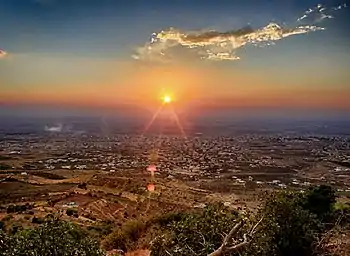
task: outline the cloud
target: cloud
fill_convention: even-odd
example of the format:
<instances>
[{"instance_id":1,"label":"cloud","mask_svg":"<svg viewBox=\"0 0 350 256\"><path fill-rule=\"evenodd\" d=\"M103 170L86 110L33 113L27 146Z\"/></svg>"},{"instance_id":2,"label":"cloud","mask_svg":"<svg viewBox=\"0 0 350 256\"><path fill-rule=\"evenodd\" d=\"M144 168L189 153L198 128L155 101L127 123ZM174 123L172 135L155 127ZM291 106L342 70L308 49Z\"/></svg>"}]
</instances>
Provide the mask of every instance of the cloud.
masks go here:
<instances>
[{"instance_id":1,"label":"cloud","mask_svg":"<svg viewBox=\"0 0 350 256\"><path fill-rule=\"evenodd\" d=\"M307 22L313 24L318 23L324 20L325 19L330 19L335 17L332 15L334 11L337 11L347 7L347 5L346 4L342 4L335 7L330 8L326 7L319 3L316 7L308 9L308 10L304 12L302 16L297 19L298 22Z\"/></svg>"},{"instance_id":2,"label":"cloud","mask_svg":"<svg viewBox=\"0 0 350 256\"><path fill-rule=\"evenodd\" d=\"M3 50L0 49L0 59L5 57L7 54L7 52Z\"/></svg>"},{"instance_id":3,"label":"cloud","mask_svg":"<svg viewBox=\"0 0 350 256\"><path fill-rule=\"evenodd\" d=\"M348 7L346 3L343 4L332 8L334 10L339 10L345 8L347 8Z\"/></svg>"},{"instance_id":4,"label":"cloud","mask_svg":"<svg viewBox=\"0 0 350 256\"><path fill-rule=\"evenodd\" d=\"M183 31L172 27L168 29L152 34L150 40L142 46L137 48L135 53L131 56L137 60L169 62L177 58L184 56L184 52L188 55L207 60L239 60L240 58L237 54L237 50L248 45L261 46L272 45L277 41L295 35L318 31L326 29L315 24L325 19L334 17L328 12L339 10L347 6L345 4L329 9L320 4L315 7L308 9L301 17L297 19L298 25L290 28L281 26L272 22L262 28L254 29L249 26L244 27L240 29L223 32L213 30L209 31Z\"/></svg>"},{"instance_id":5,"label":"cloud","mask_svg":"<svg viewBox=\"0 0 350 256\"><path fill-rule=\"evenodd\" d=\"M181 49L186 49L202 59L213 60L239 60L240 58L236 53L237 49L241 48L247 45L253 45L260 46L273 44L274 42L293 35L302 34L319 30L323 30L325 28L314 26L300 26L293 28L284 28L276 23L270 23L266 26L259 29L254 29L249 26L236 30L221 32L217 31L189 32L183 31L173 28L152 34L151 40L143 46L138 48L133 56L137 60L165 61L172 57L174 51Z\"/></svg>"}]
</instances>

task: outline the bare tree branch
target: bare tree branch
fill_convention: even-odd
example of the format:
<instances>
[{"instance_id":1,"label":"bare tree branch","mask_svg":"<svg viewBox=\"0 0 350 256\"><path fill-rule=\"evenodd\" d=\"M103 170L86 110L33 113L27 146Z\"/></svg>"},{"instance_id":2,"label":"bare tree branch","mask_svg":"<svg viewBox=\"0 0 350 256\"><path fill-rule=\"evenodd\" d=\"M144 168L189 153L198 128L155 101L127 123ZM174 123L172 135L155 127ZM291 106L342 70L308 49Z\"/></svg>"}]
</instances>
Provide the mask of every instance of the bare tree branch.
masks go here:
<instances>
[{"instance_id":1,"label":"bare tree branch","mask_svg":"<svg viewBox=\"0 0 350 256\"><path fill-rule=\"evenodd\" d=\"M250 236L254 235L256 232L257 228L260 224L264 218L263 216L253 227L249 233Z\"/></svg>"},{"instance_id":2,"label":"bare tree branch","mask_svg":"<svg viewBox=\"0 0 350 256\"><path fill-rule=\"evenodd\" d=\"M341 221L343 217L343 214L339 216L336 222L332 228L324 234L320 240L317 245L317 248L323 247L326 242L327 241L331 238L332 234L335 230L338 226L339 227Z\"/></svg>"},{"instance_id":3,"label":"bare tree branch","mask_svg":"<svg viewBox=\"0 0 350 256\"><path fill-rule=\"evenodd\" d=\"M230 231L228 235L224 238L223 244L225 247L228 243L237 232L241 229L244 224L245 220L242 220L236 224Z\"/></svg>"},{"instance_id":4,"label":"bare tree branch","mask_svg":"<svg viewBox=\"0 0 350 256\"><path fill-rule=\"evenodd\" d=\"M263 219L263 216L252 228L249 232L248 234L244 234L243 237L243 242L240 243L229 247L228 246L229 240L230 242L234 235L236 235L243 226L246 220L247 219L244 219L239 222L230 230L229 234L225 237L221 246L216 250L208 255L209 256L223 256L225 253L230 252L230 253L238 251L242 248L246 246L250 243L253 236L256 232L257 231L257 227L259 226Z\"/></svg>"},{"instance_id":5,"label":"bare tree branch","mask_svg":"<svg viewBox=\"0 0 350 256\"><path fill-rule=\"evenodd\" d=\"M206 243L206 241L204 235L200 232L196 232L199 234L200 234L203 240L203 243L201 243L204 247Z\"/></svg>"},{"instance_id":6,"label":"bare tree branch","mask_svg":"<svg viewBox=\"0 0 350 256\"><path fill-rule=\"evenodd\" d=\"M232 252L240 250L241 248L247 245L250 241L248 241L248 238L246 234L243 235L244 239L243 242L239 243L239 244L226 248L226 252Z\"/></svg>"}]
</instances>

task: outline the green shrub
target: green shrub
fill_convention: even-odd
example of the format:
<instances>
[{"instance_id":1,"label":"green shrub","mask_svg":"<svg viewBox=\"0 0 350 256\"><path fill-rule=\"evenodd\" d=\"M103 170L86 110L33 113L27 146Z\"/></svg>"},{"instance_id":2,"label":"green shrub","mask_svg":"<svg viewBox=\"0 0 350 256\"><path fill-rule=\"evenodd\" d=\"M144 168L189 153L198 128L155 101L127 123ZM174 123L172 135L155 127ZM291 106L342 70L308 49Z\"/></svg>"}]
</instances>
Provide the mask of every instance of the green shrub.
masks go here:
<instances>
[{"instance_id":1,"label":"green shrub","mask_svg":"<svg viewBox=\"0 0 350 256\"><path fill-rule=\"evenodd\" d=\"M345 231L346 229L349 230L350 228L350 204L348 203L341 203L337 202L334 206L334 213L333 220L338 223L338 225L344 229Z\"/></svg>"},{"instance_id":2,"label":"green shrub","mask_svg":"<svg viewBox=\"0 0 350 256\"><path fill-rule=\"evenodd\" d=\"M28 206L26 205L9 205L6 210L7 210L7 214L8 213L23 212L27 210L27 207L29 207L29 204Z\"/></svg>"},{"instance_id":3,"label":"green shrub","mask_svg":"<svg viewBox=\"0 0 350 256\"><path fill-rule=\"evenodd\" d=\"M10 168L12 167L7 164L0 163L0 170L5 170L12 169Z\"/></svg>"},{"instance_id":4,"label":"green shrub","mask_svg":"<svg viewBox=\"0 0 350 256\"><path fill-rule=\"evenodd\" d=\"M36 217L34 216L32 219L32 223L39 224L41 224L45 222L46 221L42 218Z\"/></svg>"},{"instance_id":5,"label":"green shrub","mask_svg":"<svg viewBox=\"0 0 350 256\"><path fill-rule=\"evenodd\" d=\"M15 223L11 226L11 227L9 231L10 234L15 234L24 228L19 224Z\"/></svg>"},{"instance_id":6,"label":"green shrub","mask_svg":"<svg viewBox=\"0 0 350 256\"><path fill-rule=\"evenodd\" d=\"M334 205L334 211L346 211L350 209L350 204L348 203L336 202Z\"/></svg>"},{"instance_id":7,"label":"green shrub","mask_svg":"<svg viewBox=\"0 0 350 256\"><path fill-rule=\"evenodd\" d=\"M223 234L228 233L235 223L240 217L237 212L229 210L229 209L221 204L211 205L199 211L181 215L175 214L170 214L159 222L163 225L168 222L163 228L162 233L152 242L152 255L206 255L218 248L221 244L223 240Z\"/></svg>"},{"instance_id":8,"label":"green shrub","mask_svg":"<svg viewBox=\"0 0 350 256\"><path fill-rule=\"evenodd\" d=\"M151 223L156 224L158 224L163 227L175 221L180 221L184 218L186 217L186 213L180 212L169 212L162 215L156 217L151 220Z\"/></svg>"},{"instance_id":9,"label":"green shrub","mask_svg":"<svg viewBox=\"0 0 350 256\"><path fill-rule=\"evenodd\" d=\"M125 223L122 227L115 230L111 233L104 239L102 243L103 247L109 250L114 249L120 249L124 251L129 250L134 248L135 244L135 243L140 237L145 230L147 225L143 222L138 220L133 220Z\"/></svg>"},{"instance_id":10,"label":"green shrub","mask_svg":"<svg viewBox=\"0 0 350 256\"><path fill-rule=\"evenodd\" d=\"M99 249L98 243L87 236L85 232L75 225L71 223L55 220L48 221L34 229L28 229L20 231L13 235L8 235L0 231L0 256L25 256L29 255L46 256L70 256L74 255L89 256L101 256L105 254Z\"/></svg>"},{"instance_id":11,"label":"green shrub","mask_svg":"<svg viewBox=\"0 0 350 256\"><path fill-rule=\"evenodd\" d=\"M315 244L318 239L320 224L315 215L303 208L300 202L300 193L284 192L278 192L268 198L261 210L260 215L265 216L260 226L260 231L247 250L246 255L259 255L263 256L282 255L286 256L299 255L312 255L315 247Z\"/></svg>"},{"instance_id":12,"label":"green shrub","mask_svg":"<svg viewBox=\"0 0 350 256\"><path fill-rule=\"evenodd\" d=\"M146 227L145 223L139 220L133 220L126 223L125 224L122 228L123 232L129 237L135 241L139 238Z\"/></svg>"},{"instance_id":13,"label":"green shrub","mask_svg":"<svg viewBox=\"0 0 350 256\"><path fill-rule=\"evenodd\" d=\"M321 220L329 221L331 217L336 199L335 191L330 186L324 185L314 187L310 188L301 198L301 204L303 208L309 211L317 216Z\"/></svg>"},{"instance_id":14,"label":"green shrub","mask_svg":"<svg viewBox=\"0 0 350 256\"><path fill-rule=\"evenodd\" d=\"M66 211L66 215L71 216L77 215L77 210L73 208L68 208Z\"/></svg>"},{"instance_id":15,"label":"green shrub","mask_svg":"<svg viewBox=\"0 0 350 256\"><path fill-rule=\"evenodd\" d=\"M90 232L93 235L99 237L104 237L110 234L113 230L114 225L113 222L107 221L103 221L93 225L87 227L87 228Z\"/></svg>"},{"instance_id":16,"label":"green shrub","mask_svg":"<svg viewBox=\"0 0 350 256\"><path fill-rule=\"evenodd\" d=\"M334 203L336 199L334 192L330 187L324 186L310 188L304 193L285 191L276 192L270 195L261 207L258 213L247 216L250 220L236 236L236 243L242 240L243 234L254 223L263 216L263 219L259 226L259 230L255 235L249 245L241 251L239 255L262 256L316 255L320 250L317 245L321 238L335 223ZM241 217L237 212L232 212L221 204L209 206L200 211L185 214L171 213L157 218L152 222L160 225L162 231L152 243L152 255L207 255L221 246L224 237ZM326 225L330 219L331 223Z\"/></svg>"},{"instance_id":17,"label":"green shrub","mask_svg":"<svg viewBox=\"0 0 350 256\"><path fill-rule=\"evenodd\" d=\"M125 233L120 229L116 229L118 230L115 230L111 233L105 237L105 238L102 242L102 246L107 250L111 250L115 248L121 249L121 250L125 251L131 246L129 242L129 240Z\"/></svg>"}]
</instances>

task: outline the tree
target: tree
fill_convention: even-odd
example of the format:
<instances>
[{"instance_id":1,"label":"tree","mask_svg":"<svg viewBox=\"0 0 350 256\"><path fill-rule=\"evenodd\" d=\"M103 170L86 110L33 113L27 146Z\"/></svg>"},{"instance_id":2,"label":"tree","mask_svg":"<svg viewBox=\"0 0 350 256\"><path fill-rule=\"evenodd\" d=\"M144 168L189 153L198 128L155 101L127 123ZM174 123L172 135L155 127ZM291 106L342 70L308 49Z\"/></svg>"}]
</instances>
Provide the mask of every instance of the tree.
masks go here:
<instances>
[{"instance_id":1,"label":"tree","mask_svg":"<svg viewBox=\"0 0 350 256\"><path fill-rule=\"evenodd\" d=\"M207 255L214 256L229 255L272 256L314 255L319 251L317 246L322 236L327 230L324 224L324 219L318 217L325 213L332 212L333 197L331 191L323 187L317 187L305 193L286 191L275 192L269 196L256 214L241 216L238 212L232 211L222 205L210 205L202 210L179 215L170 215L166 218L161 218L157 221L161 226L161 234L154 239L151 247L153 255ZM321 206L317 208L313 200L317 200Z\"/></svg>"},{"instance_id":2,"label":"tree","mask_svg":"<svg viewBox=\"0 0 350 256\"><path fill-rule=\"evenodd\" d=\"M301 204L303 207L305 209L316 215L319 219L324 220L329 220L329 218L333 210L336 199L335 191L329 186L325 185L321 185L319 186L310 188L301 198Z\"/></svg>"},{"instance_id":3,"label":"tree","mask_svg":"<svg viewBox=\"0 0 350 256\"><path fill-rule=\"evenodd\" d=\"M244 240L234 245L228 246L230 240L238 231L243 225L242 221L232 228L230 232L225 238L223 244L215 251L210 256L222 255L226 252L233 253L245 248L244 253L247 255L314 255L324 251L320 250L319 244L325 233L328 233L329 229L335 225L336 215L334 209L334 204L336 201L336 196L334 191L330 186L320 185L322 186L312 187L305 193L283 191L274 193L266 200L259 213L255 218L260 218L260 221L251 229L254 230L260 224L260 232L254 237L255 232L250 232L243 235Z\"/></svg>"},{"instance_id":4,"label":"tree","mask_svg":"<svg viewBox=\"0 0 350 256\"><path fill-rule=\"evenodd\" d=\"M313 213L305 209L304 209L300 203L300 193L294 192L283 192L274 193L264 204L259 213L260 216L264 216L264 219L261 224L261 229L256 238L246 251L246 255L258 255L265 256L279 255L283 256L302 255L312 255L314 251L315 245L318 240L320 223Z\"/></svg>"},{"instance_id":5,"label":"tree","mask_svg":"<svg viewBox=\"0 0 350 256\"><path fill-rule=\"evenodd\" d=\"M241 219L237 211L233 211L221 204L216 204L214 205L210 205L200 211L179 215L170 215L174 220L171 219L167 225L163 218L162 221L163 225L161 234L152 242L152 255L169 255L169 253L173 255L207 255L213 252L220 247L224 236L230 232L232 225ZM180 219L173 217L174 216L180 217Z\"/></svg>"},{"instance_id":6,"label":"tree","mask_svg":"<svg viewBox=\"0 0 350 256\"><path fill-rule=\"evenodd\" d=\"M234 235L236 235L243 226L245 223L245 219L240 220L230 231L225 237L221 246L213 252L208 255L209 256L222 256L238 252L244 249L249 245L254 237L255 234L260 223L262 222L263 218L261 218L251 229L248 233L244 233L243 236L243 241L240 242L233 245L230 245L230 241L233 240Z\"/></svg>"}]
</instances>

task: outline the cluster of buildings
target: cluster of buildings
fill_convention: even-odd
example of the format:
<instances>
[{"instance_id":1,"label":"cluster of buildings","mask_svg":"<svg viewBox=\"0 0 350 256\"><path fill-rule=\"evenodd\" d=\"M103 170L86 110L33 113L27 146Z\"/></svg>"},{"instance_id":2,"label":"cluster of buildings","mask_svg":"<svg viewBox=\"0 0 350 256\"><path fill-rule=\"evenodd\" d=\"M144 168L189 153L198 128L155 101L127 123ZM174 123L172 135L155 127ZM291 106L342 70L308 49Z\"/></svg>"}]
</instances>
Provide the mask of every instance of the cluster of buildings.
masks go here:
<instances>
[{"instance_id":1,"label":"cluster of buildings","mask_svg":"<svg viewBox=\"0 0 350 256\"><path fill-rule=\"evenodd\" d=\"M161 172L176 178L190 178L196 180L203 178L230 178L238 184L244 185L248 182L253 182L259 185L267 185L282 188L289 186L307 186L311 184L306 178L309 167L319 162L332 162L343 163L349 162L350 144L349 139L333 137L291 137L279 135L248 135L231 137L225 136L207 137L202 135L185 138L181 136L161 136L119 135L110 136L79 134L81 135L58 134L54 136L24 136L13 139L7 138L0 140L0 150L4 153L9 155L13 154L22 156L34 154L42 156L41 160L30 161L31 168L49 170L61 169L78 170L100 170L108 172L116 172L120 170L145 170L148 165L154 163ZM329 167L329 171L343 176L345 186L349 180L350 169L341 166ZM296 180L295 175L304 174L303 181Z\"/></svg>"}]
</instances>

